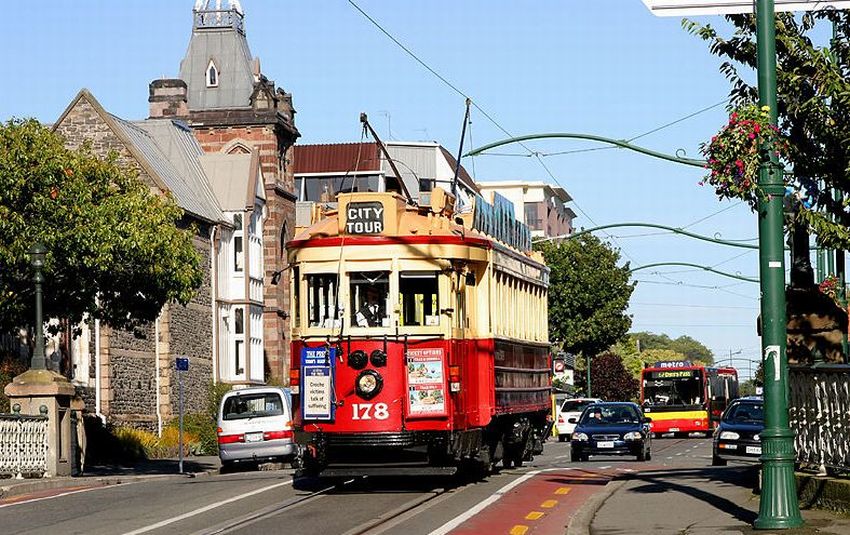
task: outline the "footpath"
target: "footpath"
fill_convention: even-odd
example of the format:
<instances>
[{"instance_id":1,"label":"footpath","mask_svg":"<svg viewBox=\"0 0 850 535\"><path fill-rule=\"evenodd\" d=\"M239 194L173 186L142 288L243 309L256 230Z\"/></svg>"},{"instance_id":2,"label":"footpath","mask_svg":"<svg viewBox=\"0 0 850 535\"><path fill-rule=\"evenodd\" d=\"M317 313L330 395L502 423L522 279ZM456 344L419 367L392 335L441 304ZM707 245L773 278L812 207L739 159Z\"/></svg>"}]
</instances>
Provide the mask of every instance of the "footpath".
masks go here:
<instances>
[{"instance_id":1,"label":"footpath","mask_svg":"<svg viewBox=\"0 0 850 535\"><path fill-rule=\"evenodd\" d=\"M131 466L97 466L87 467L84 474L70 477L36 478L16 479L12 478L0 479L0 505L11 502L17 497L45 494L62 489L84 489L94 487L120 484L155 478L181 478L202 476L218 472L220 467L219 459L216 455L184 458L182 475L178 470L179 464L177 459L162 459L141 461Z\"/></svg>"},{"instance_id":2,"label":"footpath","mask_svg":"<svg viewBox=\"0 0 850 535\"><path fill-rule=\"evenodd\" d=\"M641 534L664 535L697 535L782 534L786 535L817 534L850 535L850 517L835 512L816 509L803 509L802 514L806 526L791 530L754 530L751 525L758 515L759 497L753 490L757 481L757 471L750 467L732 465L728 467L684 467L668 466L636 472L611 482L576 514L567 531L568 535L630 535ZM806 507L805 495L800 505Z\"/></svg>"}]
</instances>

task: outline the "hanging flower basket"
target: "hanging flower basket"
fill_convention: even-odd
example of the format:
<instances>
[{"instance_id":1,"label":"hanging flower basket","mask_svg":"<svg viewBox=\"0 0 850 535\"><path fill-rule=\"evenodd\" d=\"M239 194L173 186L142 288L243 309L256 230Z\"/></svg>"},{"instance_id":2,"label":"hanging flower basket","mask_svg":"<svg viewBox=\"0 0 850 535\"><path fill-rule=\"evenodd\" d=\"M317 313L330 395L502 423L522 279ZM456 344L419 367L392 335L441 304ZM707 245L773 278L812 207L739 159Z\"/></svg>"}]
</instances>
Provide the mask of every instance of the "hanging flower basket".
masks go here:
<instances>
[{"instance_id":1,"label":"hanging flower basket","mask_svg":"<svg viewBox=\"0 0 850 535\"><path fill-rule=\"evenodd\" d=\"M839 300L839 296L838 293L840 285L839 279L834 275L829 275L819 284L819 288L820 292L830 297L838 304Z\"/></svg>"},{"instance_id":2,"label":"hanging flower basket","mask_svg":"<svg viewBox=\"0 0 850 535\"><path fill-rule=\"evenodd\" d=\"M700 149L707 162L705 167L710 171L701 185L707 183L715 187L715 191L720 198L733 198L746 200L754 209L758 201L758 172L761 161L759 147L764 146L781 159L787 155L788 144L775 125L770 125L770 108L766 106L747 105L732 113L727 124L708 142L701 145Z\"/></svg>"}]
</instances>

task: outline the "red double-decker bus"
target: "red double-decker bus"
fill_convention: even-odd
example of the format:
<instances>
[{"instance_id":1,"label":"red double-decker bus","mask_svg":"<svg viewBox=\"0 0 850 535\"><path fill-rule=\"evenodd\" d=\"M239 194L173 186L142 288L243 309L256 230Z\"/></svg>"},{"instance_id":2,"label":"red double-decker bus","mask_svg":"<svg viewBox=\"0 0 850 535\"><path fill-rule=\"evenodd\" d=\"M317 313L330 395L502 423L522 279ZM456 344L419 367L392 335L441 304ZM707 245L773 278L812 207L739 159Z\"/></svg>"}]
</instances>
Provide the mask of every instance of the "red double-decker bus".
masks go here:
<instances>
[{"instance_id":1,"label":"red double-decker bus","mask_svg":"<svg viewBox=\"0 0 850 535\"><path fill-rule=\"evenodd\" d=\"M729 402L738 397L738 382L737 371L730 367L709 367L694 364L688 361L674 361L670 362L658 362L642 370L641 379L641 395L640 400L646 415L652 419L651 429L655 434L674 433L678 436L686 436L691 432L709 432L713 430Z\"/></svg>"}]
</instances>

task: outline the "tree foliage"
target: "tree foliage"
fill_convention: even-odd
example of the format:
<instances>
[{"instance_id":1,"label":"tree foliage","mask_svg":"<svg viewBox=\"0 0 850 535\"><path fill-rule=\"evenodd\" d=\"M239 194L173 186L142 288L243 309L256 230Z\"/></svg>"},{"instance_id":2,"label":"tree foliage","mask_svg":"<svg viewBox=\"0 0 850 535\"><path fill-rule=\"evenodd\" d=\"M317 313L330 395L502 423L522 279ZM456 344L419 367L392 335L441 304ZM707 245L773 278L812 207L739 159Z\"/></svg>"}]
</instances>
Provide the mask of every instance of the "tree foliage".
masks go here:
<instances>
[{"instance_id":1,"label":"tree foliage","mask_svg":"<svg viewBox=\"0 0 850 535\"><path fill-rule=\"evenodd\" d=\"M591 395L609 401L628 401L637 399L639 388L639 382L625 367L621 358L617 355L610 353L604 353L591 359ZM583 392L587 393L586 374L578 374L576 378L576 387Z\"/></svg>"},{"instance_id":2,"label":"tree foliage","mask_svg":"<svg viewBox=\"0 0 850 535\"><path fill-rule=\"evenodd\" d=\"M549 335L551 340L561 344L565 351L590 355L598 354L622 338L631 326L631 317L625 313L635 284L630 282L629 264L619 267L620 253L590 234L585 234L576 238L560 242L546 242L535 245L542 252L551 271L548 295Z\"/></svg>"},{"instance_id":3,"label":"tree foliage","mask_svg":"<svg viewBox=\"0 0 850 535\"><path fill-rule=\"evenodd\" d=\"M821 244L842 249L850 249L850 214L841 200L836 200L828 192L831 187L850 198L850 117L850 10L820 10L799 15L778 12L776 19L777 79L779 127L790 143L788 161L798 186L815 206L808 210L800 202L795 218L816 234ZM726 17L734 28L731 37L723 37L710 25L701 25L689 20L684 21L685 29L709 42L710 52L724 59L719 69L732 84L730 108L758 102L758 90L745 77L753 79L748 73L742 74L739 70L753 71L757 65L754 18L750 15L730 15ZM829 24L834 24L835 39L823 46L816 44L816 36L830 30ZM822 180L825 188L819 187L818 180Z\"/></svg>"},{"instance_id":4,"label":"tree foliage","mask_svg":"<svg viewBox=\"0 0 850 535\"><path fill-rule=\"evenodd\" d=\"M40 241L48 250L44 270L44 317L65 318L75 325L88 315L115 327L132 328L155 318L164 304L172 300L186 304L204 279L199 255L192 245L193 228L179 228L184 214L170 196L155 195L133 172L118 167L114 157L99 160L86 146L76 151L65 147L61 138L34 120L12 120L0 125L0 328L28 325L33 319L33 273L28 252L32 244Z\"/></svg>"},{"instance_id":5,"label":"tree foliage","mask_svg":"<svg viewBox=\"0 0 850 535\"><path fill-rule=\"evenodd\" d=\"M609 353L615 354L621 358L625 367L633 377L638 379L646 361L643 354L639 352L636 341L630 337L626 337L609 348Z\"/></svg>"},{"instance_id":6,"label":"tree foliage","mask_svg":"<svg viewBox=\"0 0 850 535\"><path fill-rule=\"evenodd\" d=\"M684 360L698 361L707 365L711 365L714 361L713 352L707 347L700 342L687 335L682 335L675 339L671 339L667 334L658 334L647 332L630 333L629 337L638 342L642 353L648 350L658 350L662 349L671 351L684 356ZM681 356L673 358L658 358L655 360L682 360ZM648 362L652 359L644 355L644 360ZM672 355L666 355L669 357L675 357Z\"/></svg>"}]
</instances>

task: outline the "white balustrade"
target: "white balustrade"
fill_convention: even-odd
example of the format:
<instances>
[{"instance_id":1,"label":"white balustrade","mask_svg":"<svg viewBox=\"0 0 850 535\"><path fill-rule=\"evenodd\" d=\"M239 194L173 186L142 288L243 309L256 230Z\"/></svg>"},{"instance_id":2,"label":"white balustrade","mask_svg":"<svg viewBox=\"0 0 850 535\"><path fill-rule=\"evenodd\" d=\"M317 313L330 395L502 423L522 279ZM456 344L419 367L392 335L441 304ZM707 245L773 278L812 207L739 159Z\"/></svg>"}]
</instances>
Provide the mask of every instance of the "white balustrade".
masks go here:
<instances>
[{"instance_id":1,"label":"white balustrade","mask_svg":"<svg viewBox=\"0 0 850 535\"><path fill-rule=\"evenodd\" d=\"M25 475L42 476L48 471L48 416L38 416L14 414L0 414L0 475L9 475L20 478Z\"/></svg>"},{"instance_id":2,"label":"white balustrade","mask_svg":"<svg viewBox=\"0 0 850 535\"><path fill-rule=\"evenodd\" d=\"M840 471L850 471L850 365L821 365L813 367L792 367L789 372L790 397L789 402L789 414L791 427L795 432L796 461L803 466L817 469L821 474L825 474L828 468Z\"/></svg>"}]
</instances>

